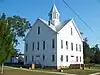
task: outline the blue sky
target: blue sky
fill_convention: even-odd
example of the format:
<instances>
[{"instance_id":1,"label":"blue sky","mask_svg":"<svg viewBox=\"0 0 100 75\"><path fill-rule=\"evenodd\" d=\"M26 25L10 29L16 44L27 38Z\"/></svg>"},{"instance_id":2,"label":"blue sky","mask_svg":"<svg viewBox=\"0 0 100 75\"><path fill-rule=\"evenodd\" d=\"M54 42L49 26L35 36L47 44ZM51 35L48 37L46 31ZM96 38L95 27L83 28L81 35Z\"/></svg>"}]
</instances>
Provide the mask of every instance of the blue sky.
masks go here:
<instances>
[{"instance_id":1,"label":"blue sky","mask_svg":"<svg viewBox=\"0 0 100 75\"><path fill-rule=\"evenodd\" d=\"M48 14L53 4L55 3L57 7L59 12L60 12L60 17L61 21L62 21L66 20L70 18L74 18L76 22L77 26L81 32L83 32L85 37L87 37L89 41L89 44L92 45L97 43L100 44L100 38L98 38L98 37L91 32L78 18L68 7L66 7L62 0L0 0L0 15L1 13L5 13L9 16L18 15L25 18L29 20L32 25L38 17L42 18L46 20L48 20ZM82 18L93 30L96 34L100 37L99 32L100 34L100 26L99 28L100 24L100 0L66 0L69 5L75 10L77 14L79 14ZM20 40L21 44L18 47L23 51L24 48L23 43L21 38Z\"/></svg>"}]
</instances>

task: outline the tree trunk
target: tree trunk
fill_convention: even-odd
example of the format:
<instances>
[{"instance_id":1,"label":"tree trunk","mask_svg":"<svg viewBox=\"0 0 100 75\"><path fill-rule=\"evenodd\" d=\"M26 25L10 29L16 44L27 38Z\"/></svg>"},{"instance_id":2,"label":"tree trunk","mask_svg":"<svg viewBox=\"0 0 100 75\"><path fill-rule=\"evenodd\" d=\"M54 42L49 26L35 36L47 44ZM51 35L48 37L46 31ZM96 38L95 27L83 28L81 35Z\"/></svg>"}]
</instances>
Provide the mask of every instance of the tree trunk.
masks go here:
<instances>
[{"instance_id":1,"label":"tree trunk","mask_svg":"<svg viewBox=\"0 0 100 75\"><path fill-rule=\"evenodd\" d=\"M2 74L4 73L3 68L4 64L2 63L1 75Z\"/></svg>"}]
</instances>

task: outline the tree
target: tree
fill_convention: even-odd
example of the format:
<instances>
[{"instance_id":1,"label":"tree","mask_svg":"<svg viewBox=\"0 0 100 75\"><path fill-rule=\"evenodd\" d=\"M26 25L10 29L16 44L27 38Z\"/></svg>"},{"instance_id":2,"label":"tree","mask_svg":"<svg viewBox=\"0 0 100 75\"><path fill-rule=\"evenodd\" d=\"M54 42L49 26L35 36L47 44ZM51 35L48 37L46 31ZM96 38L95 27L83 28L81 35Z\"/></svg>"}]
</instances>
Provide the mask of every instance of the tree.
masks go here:
<instances>
[{"instance_id":1,"label":"tree","mask_svg":"<svg viewBox=\"0 0 100 75\"><path fill-rule=\"evenodd\" d=\"M21 37L25 37L25 33L29 28L30 30L31 26L29 22L29 20L28 22L25 18L21 18L20 16L13 15L15 16L9 17L8 17L3 13L1 16L1 17L4 21L8 21L10 26L11 34L12 36L13 34L14 40L13 38L14 44L14 48L15 52L14 50L15 54L13 55L17 55L18 49L16 49L16 47L19 43L18 39L16 38Z\"/></svg>"},{"instance_id":2,"label":"tree","mask_svg":"<svg viewBox=\"0 0 100 75\"><path fill-rule=\"evenodd\" d=\"M20 37L24 37L25 36L25 32L30 28L31 28L29 21L28 21L24 18L19 17L21 16L15 16L17 15L10 17L8 17L3 13L0 18L0 63L4 63L5 60L10 57L18 51L15 51L13 50L17 50L16 47L19 43L17 38Z\"/></svg>"},{"instance_id":3,"label":"tree","mask_svg":"<svg viewBox=\"0 0 100 75\"><path fill-rule=\"evenodd\" d=\"M100 64L100 51L97 43L94 48L95 48L94 59L96 64Z\"/></svg>"},{"instance_id":4,"label":"tree","mask_svg":"<svg viewBox=\"0 0 100 75\"><path fill-rule=\"evenodd\" d=\"M7 58L11 57L13 53L13 35L10 34L10 29L9 22L6 20L2 20L4 19L0 18L0 65L2 62L2 75L3 73L3 64L6 59L7 61Z\"/></svg>"},{"instance_id":5,"label":"tree","mask_svg":"<svg viewBox=\"0 0 100 75\"><path fill-rule=\"evenodd\" d=\"M90 49L87 38L85 38L83 42L83 49L84 59L84 63L87 63L88 60L89 62L90 58L90 56L89 58L90 54ZM86 61L86 62L85 62L85 61Z\"/></svg>"},{"instance_id":6,"label":"tree","mask_svg":"<svg viewBox=\"0 0 100 75\"><path fill-rule=\"evenodd\" d=\"M90 59L90 63L95 63L95 58L96 48L94 47L92 47L90 48L91 52Z\"/></svg>"},{"instance_id":7,"label":"tree","mask_svg":"<svg viewBox=\"0 0 100 75\"><path fill-rule=\"evenodd\" d=\"M88 60L88 63L95 63L95 60L97 60L97 56L96 58L94 57L99 55L98 54L99 48L97 43L94 47L91 47L90 49L87 38L85 38L83 43L83 47L84 59L86 62L85 62L86 64ZM96 52L97 50L97 54L95 54Z\"/></svg>"},{"instance_id":8,"label":"tree","mask_svg":"<svg viewBox=\"0 0 100 75\"><path fill-rule=\"evenodd\" d=\"M99 64L100 62L100 58L99 60L100 56L100 51L97 43L95 46L91 47L91 53L92 51L91 56L91 62L94 63Z\"/></svg>"}]
</instances>

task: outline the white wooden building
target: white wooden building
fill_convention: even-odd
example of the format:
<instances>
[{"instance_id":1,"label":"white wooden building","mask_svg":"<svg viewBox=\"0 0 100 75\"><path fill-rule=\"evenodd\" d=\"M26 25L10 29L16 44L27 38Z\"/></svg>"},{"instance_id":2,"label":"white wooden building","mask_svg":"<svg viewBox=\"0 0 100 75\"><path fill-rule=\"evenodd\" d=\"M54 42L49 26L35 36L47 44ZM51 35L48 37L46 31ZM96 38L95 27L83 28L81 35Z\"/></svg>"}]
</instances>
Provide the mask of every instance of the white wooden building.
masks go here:
<instances>
[{"instance_id":1,"label":"white wooden building","mask_svg":"<svg viewBox=\"0 0 100 75\"><path fill-rule=\"evenodd\" d=\"M24 53L25 57L24 64L41 64L43 66L53 66L58 67L65 66L69 67L72 64L83 64L83 42L82 44L83 39L81 35L79 30L78 29L74 20L73 19L69 19L67 20L63 23L60 22L60 14L57 9L55 5L55 3L52 7L50 12L49 13L49 19L50 20L46 21L40 18L37 19L33 25L31 29L25 38L25 49Z\"/></svg>"}]
</instances>

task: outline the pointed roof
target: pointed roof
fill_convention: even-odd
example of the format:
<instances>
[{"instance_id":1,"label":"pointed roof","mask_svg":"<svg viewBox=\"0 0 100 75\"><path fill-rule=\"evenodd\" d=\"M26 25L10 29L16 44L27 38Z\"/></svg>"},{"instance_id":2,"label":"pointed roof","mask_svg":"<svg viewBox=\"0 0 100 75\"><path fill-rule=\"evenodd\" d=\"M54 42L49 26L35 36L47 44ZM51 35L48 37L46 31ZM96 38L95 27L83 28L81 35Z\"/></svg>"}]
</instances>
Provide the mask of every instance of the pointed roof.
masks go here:
<instances>
[{"instance_id":1,"label":"pointed roof","mask_svg":"<svg viewBox=\"0 0 100 75\"><path fill-rule=\"evenodd\" d=\"M53 14L51 13L55 12L57 13L60 14L57 9L55 4L54 4L51 9L49 13L49 14Z\"/></svg>"}]
</instances>

